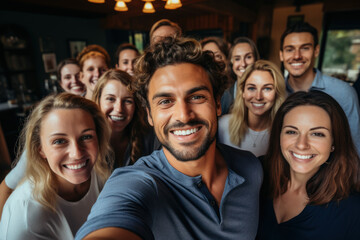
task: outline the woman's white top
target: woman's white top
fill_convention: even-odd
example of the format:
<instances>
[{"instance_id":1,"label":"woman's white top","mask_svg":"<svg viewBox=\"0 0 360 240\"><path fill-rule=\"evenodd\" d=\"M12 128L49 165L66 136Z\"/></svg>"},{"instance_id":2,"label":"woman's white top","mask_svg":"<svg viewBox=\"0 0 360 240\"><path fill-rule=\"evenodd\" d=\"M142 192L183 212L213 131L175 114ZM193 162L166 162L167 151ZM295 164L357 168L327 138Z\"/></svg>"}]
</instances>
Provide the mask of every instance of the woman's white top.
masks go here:
<instances>
[{"instance_id":1,"label":"woman's white top","mask_svg":"<svg viewBox=\"0 0 360 240\"><path fill-rule=\"evenodd\" d=\"M33 198L32 190L33 186L31 182L27 180L16 188L14 192L10 196L4 206L0 223L0 239L19 240L28 239L73 239L77 231L86 220L92 206L95 202L103 186L99 181L94 171L91 173L91 182L89 190L85 196L80 200L76 202L70 202L65 200L58 196L56 206L57 212L53 212L49 210Z\"/></svg>"},{"instance_id":2,"label":"woman's white top","mask_svg":"<svg viewBox=\"0 0 360 240\"><path fill-rule=\"evenodd\" d=\"M221 116L218 122L218 142L240 149L245 150L252 152L256 157L261 156L265 154L268 148L269 140L269 133L267 129L259 132L253 130L249 128L248 129L243 137L240 145L236 145L232 143L230 139L229 126L229 121L232 114L228 114Z\"/></svg>"}]
</instances>

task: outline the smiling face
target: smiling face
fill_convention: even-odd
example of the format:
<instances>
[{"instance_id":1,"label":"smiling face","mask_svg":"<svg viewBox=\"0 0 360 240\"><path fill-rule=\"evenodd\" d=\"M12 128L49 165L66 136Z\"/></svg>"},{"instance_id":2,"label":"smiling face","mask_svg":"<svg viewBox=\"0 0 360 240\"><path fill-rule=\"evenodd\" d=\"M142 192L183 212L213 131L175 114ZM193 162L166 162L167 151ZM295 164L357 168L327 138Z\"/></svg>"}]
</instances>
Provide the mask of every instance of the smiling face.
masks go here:
<instances>
[{"instance_id":1,"label":"smiling face","mask_svg":"<svg viewBox=\"0 0 360 240\"><path fill-rule=\"evenodd\" d=\"M292 109L285 115L282 129L280 139L281 150L284 157L289 164L291 174L302 174L311 177L317 172L321 165L325 163L328 159L332 150L332 145L333 141L332 134L332 130L330 118L326 111L319 107L309 105L311 106L299 106Z\"/></svg>"},{"instance_id":2,"label":"smiling face","mask_svg":"<svg viewBox=\"0 0 360 240\"><path fill-rule=\"evenodd\" d=\"M103 112L110 123L113 132L122 132L131 121L133 117L135 110L135 102L132 93L127 90L126 86L121 83L120 81L116 80L109 80L104 87L101 94L100 101L100 107L102 112Z\"/></svg>"},{"instance_id":3,"label":"smiling face","mask_svg":"<svg viewBox=\"0 0 360 240\"><path fill-rule=\"evenodd\" d=\"M160 68L155 72L150 81L148 91L148 99L150 107L150 112L148 115L149 123L154 127L157 137L163 145L165 154L169 158L174 158L180 161L187 161L199 159L206 153L211 144L215 144L215 137L217 129L217 118L221 113L220 102L216 102L213 95L213 90L208 75L202 67L188 63L180 63L182 64L170 65Z\"/></svg>"},{"instance_id":4,"label":"smiling face","mask_svg":"<svg viewBox=\"0 0 360 240\"><path fill-rule=\"evenodd\" d=\"M90 179L91 172L95 163L98 153L98 144L97 135L95 129L95 125L92 116L87 112L81 109L55 109L47 114L42 121L40 129L40 139L41 143L40 152L41 156L46 159L51 169L55 174L60 186L69 186L69 184L75 185L83 183Z\"/></svg>"},{"instance_id":5,"label":"smiling face","mask_svg":"<svg viewBox=\"0 0 360 240\"><path fill-rule=\"evenodd\" d=\"M314 47L314 40L311 33L305 32L298 33L291 33L285 37L283 45L283 49L280 53L280 59L284 64L284 66L289 73L293 77L305 77L309 74L312 74L314 66L315 60L319 53L319 45Z\"/></svg>"},{"instance_id":6,"label":"smiling face","mask_svg":"<svg viewBox=\"0 0 360 240\"><path fill-rule=\"evenodd\" d=\"M87 91L91 92L92 95L92 93L98 80L101 76L108 68L107 66L104 58L99 56L94 56L96 57L91 57L85 60L83 66L83 68L80 74L80 78L83 84L85 84Z\"/></svg>"},{"instance_id":7,"label":"smiling face","mask_svg":"<svg viewBox=\"0 0 360 240\"><path fill-rule=\"evenodd\" d=\"M231 61L232 65L233 63L232 69L237 76L238 80L240 78L245 71L246 67L251 64L255 62L255 57L250 45L251 44L245 43L238 43L234 48L232 52Z\"/></svg>"},{"instance_id":8,"label":"smiling face","mask_svg":"<svg viewBox=\"0 0 360 240\"><path fill-rule=\"evenodd\" d=\"M76 95L80 95L85 91L85 87L83 83L79 80L80 74L80 68L78 65L74 64L67 64L62 67L60 74L61 72L61 79L60 84L64 91L69 92Z\"/></svg>"},{"instance_id":9,"label":"smiling face","mask_svg":"<svg viewBox=\"0 0 360 240\"><path fill-rule=\"evenodd\" d=\"M269 71L264 71L254 70L247 79L244 86L243 95L244 102L246 107L247 107L249 116L251 115L256 116L261 116L269 111L273 107L275 100L276 93L274 85L274 80Z\"/></svg>"},{"instance_id":10,"label":"smiling face","mask_svg":"<svg viewBox=\"0 0 360 240\"><path fill-rule=\"evenodd\" d=\"M210 42L206 44L205 44L203 48L203 51L209 51L213 52L214 56L216 61L225 61L226 57L225 56L214 42Z\"/></svg>"},{"instance_id":11,"label":"smiling face","mask_svg":"<svg viewBox=\"0 0 360 240\"><path fill-rule=\"evenodd\" d=\"M116 64L116 68L126 72L132 76L134 75L133 68L134 62L137 56L137 52L132 49L125 49L121 51L119 55L119 60L117 66Z\"/></svg>"}]
</instances>

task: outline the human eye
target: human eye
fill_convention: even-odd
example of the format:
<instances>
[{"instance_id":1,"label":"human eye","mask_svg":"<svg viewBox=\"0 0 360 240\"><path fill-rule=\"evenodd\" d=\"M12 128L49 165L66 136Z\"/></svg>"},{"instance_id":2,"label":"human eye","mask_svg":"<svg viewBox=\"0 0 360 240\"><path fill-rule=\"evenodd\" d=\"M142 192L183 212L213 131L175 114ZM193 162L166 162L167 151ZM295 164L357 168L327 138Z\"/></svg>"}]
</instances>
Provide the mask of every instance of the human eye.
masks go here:
<instances>
[{"instance_id":1,"label":"human eye","mask_svg":"<svg viewBox=\"0 0 360 240\"><path fill-rule=\"evenodd\" d=\"M255 88L256 87L251 86L247 87L247 90L250 91L255 91L257 89Z\"/></svg>"},{"instance_id":2,"label":"human eye","mask_svg":"<svg viewBox=\"0 0 360 240\"><path fill-rule=\"evenodd\" d=\"M271 87L266 87L265 86L264 91L272 91L274 89Z\"/></svg>"},{"instance_id":3,"label":"human eye","mask_svg":"<svg viewBox=\"0 0 360 240\"><path fill-rule=\"evenodd\" d=\"M130 62L128 60L124 60L123 63L125 65L126 65Z\"/></svg>"},{"instance_id":4,"label":"human eye","mask_svg":"<svg viewBox=\"0 0 360 240\"><path fill-rule=\"evenodd\" d=\"M296 131L292 130L288 129L290 130L286 130L283 132L287 135L292 135L296 134Z\"/></svg>"},{"instance_id":5,"label":"human eye","mask_svg":"<svg viewBox=\"0 0 360 240\"><path fill-rule=\"evenodd\" d=\"M317 137L325 137L326 135L324 133L320 132L314 132L310 135Z\"/></svg>"},{"instance_id":6,"label":"human eye","mask_svg":"<svg viewBox=\"0 0 360 240\"><path fill-rule=\"evenodd\" d=\"M115 98L111 96L109 96L105 98L106 101L113 102L115 101Z\"/></svg>"},{"instance_id":7,"label":"human eye","mask_svg":"<svg viewBox=\"0 0 360 240\"><path fill-rule=\"evenodd\" d=\"M285 48L285 50L284 48L285 52L290 53L294 51L294 48Z\"/></svg>"},{"instance_id":8,"label":"human eye","mask_svg":"<svg viewBox=\"0 0 360 240\"><path fill-rule=\"evenodd\" d=\"M66 140L64 139L59 138L61 139L56 139L52 141L53 146L54 145L59 145L67 143L66 142Z\"/></svg>"},{"instance_id":9,"label":"human eye","mask_svg":"<svg viewBox=\"0 0 360 240\"><path fill-rule=\"evenodd\" d=\"M198 103L201 103L205 101L206 97L202 95L193 95L190 97L190 101Z\"/></svg>"},{"instance_id":10,"label":"human eye","mask_svg":"<svg viewBox=\"0 0 360 240\"><path fill-rule=\"evenodd\" d=\"M71 75L68 74L64 76L64 79L68 80L71 79Z\"/></svg>"},{"instance_id":11,"label":"human eye","mask_svg":"<svg viewBox=\"0 0 360 240\"><path fill-rule=\"evenodd\" d=\"M129 99L131 98L125 100L126 105L127 104L133 104L134 103L133 99Z\"/></svg>"},{"instance_id":12,"label":"human eye","mask_svg":"<svg viewBox=\"0 0 360 240\"><path fill-rule=\"evenodd\" d=\"M82 136L81 136L80 140L83 141L85 141L93 139L94 136L90 134L86 134Z\"/></svg>"},{"instance_id":13,"label":"human eye","mask_svg":"<svg viewBox=\"0 0 360 240\"><path fill-rule=\"evenodd\" d=\"M158 104L164 106L166 106L170 104L171 103L173 102L169 99L163 99L159 101Z\"/></svg>"},{"instance_id":14,"label":"human eye","mask_svg":"<svg viewBox=\"0 0 360 240\"><path fill-rule=\"evenodd\" d=\"M240 57L236 57L235 56L234 61L240 61L242 59Z\"/></svg>"},{"instance_id":15,"label":"human eye","mask_svg":"<svg viewBox=\"0 0 360 240\"><path fill-rule=\"evenodd\" d=\"M253 59L253 55L251 54L250 54L246 56L247 61L248 60Z\"/></svg>"}]
</instances>

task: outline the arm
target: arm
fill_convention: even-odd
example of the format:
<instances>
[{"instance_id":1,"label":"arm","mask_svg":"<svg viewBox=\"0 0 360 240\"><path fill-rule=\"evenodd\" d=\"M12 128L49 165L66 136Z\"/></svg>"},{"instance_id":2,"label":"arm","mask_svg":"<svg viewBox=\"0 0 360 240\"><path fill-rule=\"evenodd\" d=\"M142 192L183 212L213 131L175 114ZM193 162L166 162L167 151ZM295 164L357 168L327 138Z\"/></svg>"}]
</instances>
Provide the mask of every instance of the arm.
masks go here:
<instances>
[{"instance_id":1,"label":"arm","mask_svg":"<svg viewBox=\"0 0 360 240\"><path fill-rule=\"evenodd\" d=\"M3 180L0 186L0 218L1 220L2 211L6 201L12 192L13 190L7 186L5 180Z\"/></svg>"},{"instance_id":2,"label":"arm","mask_svg":"<svg viewBox=\"0 0 360 240\"><path fill-rule=\"evenodd\" d=\"M107 227L109 228L105 228L97 230L91 233L84 238L84 240L99 240L103 239L110 240L114 239L119 240L142 240L139 236L132 232L122 228Z\"/></svg>"}]
</instances>

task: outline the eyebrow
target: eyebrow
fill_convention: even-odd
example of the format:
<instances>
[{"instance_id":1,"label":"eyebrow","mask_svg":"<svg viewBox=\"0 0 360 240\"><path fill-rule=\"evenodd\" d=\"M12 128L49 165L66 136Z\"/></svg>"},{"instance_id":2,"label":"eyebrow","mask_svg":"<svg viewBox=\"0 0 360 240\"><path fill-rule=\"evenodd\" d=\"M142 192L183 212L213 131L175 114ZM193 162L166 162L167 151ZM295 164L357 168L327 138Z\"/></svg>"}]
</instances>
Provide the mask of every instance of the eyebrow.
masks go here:
<instances>
[{"instance_id":1,"label":"eyebrow","mask_svg":"<svg viewBox=\"0 0 360 240\"><path fill-rule=\"evenodd\" d=\"M50 137L53 136L65 136L68 134L60 133L53 133L55 134L51 134ZM96 131L96 130L92 128L87 128L89 129L85 129L80 133L84 133L90 131Z\"/></svg>"},{"instance_id":2,"label":"eyebrow","mask_svg":"<svg viewBox=\"0 0 360 240\"><path fill-rule=\"evenodd\" d=\"M324 129L330 132L330 129L327 128L322 126L317 126L319 127L310 128L310 131L322 129ZM299 129L297 127L290 125L286 125L282 127L284 128L289 127L290 128Z\"/></svg>"},{"instance_id":3,"label":"eyebrow","mask_svg":"<svg viewBox=\"0 0 360 240\"><path fill-rule=\"evenodd\" d=\"M313 46L313 44L311 43L306 43L304 44L303 44L299 47L309 46ZM282 48L292 48L295 46L293 45L286 45Z\"/></svg>"},{"instance_id":4,"label":"eyebrow","mask_svg":"<svg viewBox=\"0 0 360 240\"><path fill-rule=\"evenodd\" d=\"M197 87L190 89L186 91L186 95L189 95L199 91L203 91L202 90L210 92L210 89L206 86L201 86ZM170 97L174 96L174 94L165 92L163 93L160 92L160 93L155 94L152 98L152 100L155 100L157 98L166 97Z\"/></svg>"}]
</instances>

